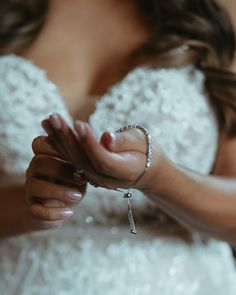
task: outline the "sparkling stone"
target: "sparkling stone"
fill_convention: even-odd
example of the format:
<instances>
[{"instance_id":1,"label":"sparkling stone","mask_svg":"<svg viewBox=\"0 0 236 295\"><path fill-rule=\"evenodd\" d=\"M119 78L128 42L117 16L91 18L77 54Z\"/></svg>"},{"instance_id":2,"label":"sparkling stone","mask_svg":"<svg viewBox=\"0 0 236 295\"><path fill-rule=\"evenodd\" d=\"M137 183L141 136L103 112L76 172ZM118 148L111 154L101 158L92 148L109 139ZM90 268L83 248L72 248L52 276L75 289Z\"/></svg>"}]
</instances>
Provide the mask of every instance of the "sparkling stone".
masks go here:
<instances>
[{"instance_id":1,"label":"sparkling stone","mask_svg":"<svg viewBox=\"0 0 236 295\"><path fill-rule=\"evenodd\" d=\"M130 193L125 193L124 198L128 198L127 199L132 197L132 194Z\"/></svg>"}]
</instances>

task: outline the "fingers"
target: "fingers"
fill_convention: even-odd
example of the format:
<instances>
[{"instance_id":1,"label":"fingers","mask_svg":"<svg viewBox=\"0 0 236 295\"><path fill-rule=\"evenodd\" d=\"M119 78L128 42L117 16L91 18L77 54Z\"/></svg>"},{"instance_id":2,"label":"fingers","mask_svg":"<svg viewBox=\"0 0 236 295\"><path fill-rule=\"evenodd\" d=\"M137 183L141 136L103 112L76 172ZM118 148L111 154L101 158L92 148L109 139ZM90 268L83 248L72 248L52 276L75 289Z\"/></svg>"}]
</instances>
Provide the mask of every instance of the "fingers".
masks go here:
<instances>
[{"instance_id":1,"label":"fingers","mask_svg":"<svg viewBox=\"0 0 236 295\"><path fill-rule=\"evenodd\" d=\"M55 146L59 149L61 153L65 154L69 162L73 164L76 168L82 170L86 170L90 174L96 174L94 167L87 155L84 151L80 143L80 139L77 133L71 131L71 129L59 115L55 114L51 115L49 120L45 120L43 124L47 123L47 131L50 127L50 137L53 141Z\"/></svg>"},{"instance_id":2,"label":"fingers","mask_svg":"<svg viewBox=\"0 0 236 295\"><path fill-rule=\"evenodd\" d=\"M80 138L80 143L93 166L97 172L117 178L122 179L128 179L137 177L138 173L142 170L145 164L146 155L137 151L116 153L112 153L106 149L103 145L98 142L92 132L88 124L81 122L77 121L75 125L75 129L78 133ZM129 163L129 165L126 164Z\"/></svg>"},{"instance_id":3,"label":"fingers","mask_svg":"<svg viewBox=\"0 0 236 295\"><path fill-rule=\"evenodd\" d=\"M44 205L47 205L47 201L45 204L45 201L51 200L55 200L62 201L59 203L61 208L62 207L66 204L72 206L77 204L81 201L82 197L82 196L85 192L85 186L82 187L82 186L77 189L68 187L45 181L46 180L38 179L33 177L27 179L25 185L25 190L27 194L41 199L43 201ZM57 205L52 203L50 203L50 207L55 206L53 207L57 207Z\"/></svg>"},{"instance_id":4,"label":"fingers","mask_svg":"<svg viewBox=\"0 0 236 295\"><path fill-rule=\"evenodd\" d=\"M85 155L82 149L80 148L79 139L76 134L68 125L59 114L54 114L49 117L49 119L42 121L42 125L44 128L48 133L49 134L54 146L68 161L74 164L79 167L80 165L80 160L82 160Z\"/></svg>"},{"instance_id":5,"label":"fingers","mask_svg":"<svg viewBox=\"0 0 236 295\"><path fill-rule=\"evenodd\" d=\"M55 131L52 127L48 119L42 121L42 126L47 133L51 143L52 144L54 149L62 155L62 157L64 157L68 160L66 161L70 161L70 159L66 152L60 143L55 136Z\"/></svg>"},{"instance_id":6,"label":"fingers","mask_svg":"<svg viewBox=\"0 0 236 295\"><path fill-rule=\"evenodd\" d=\"M72 207L76 205L81 201L86 189L86 185L77 185L78 180L73 181L73 176L74 168L69 164L56 159L41 155L39 155L34 157L30 165L25 185L26 199L28 202L30 212L33 217L43 222L48 221L52 222L57 221L62 221L70 218L73 214ZM54 227L54 223L48 223L46 227Z\"/></svg>"},{"instance_id":7,"label":"fingers","mask_svg":"<svg viewBox=\"0 0 236 295\"><path fill-rule=\"evenodd\" d=\"M66 162L66 158L61 155L59 149L55 149L51 143L51 139L54 135L51 131L49 125L45 123L45 129L47 129L50 138L44 137L42 136L35 139L32 145L33 150L36 156L33 158L27 171L27 179L25 184L26 198L28 202L30 212L34 219L40 220L40 224L44 224L48 227L53 227L62 224L63 220L69 219L73 214L72 207L78 204L85 192L87 183L83 182L74 176L75 168L70 163Z\"/></svg>"},{"instance_id":8,"label":"fingers","mask_svg":"<svg viewBox=\"0 0 236 295\"><path fill-rule=\"evenodd\" d=\"M50 142L49 138L45 136L40 136L36 138L35 138L32 144L32 149L35 155L40 154L63 159L63 156L58 152L55 149Z\"/></svg>"},{"instance_id":9,"label":"fingers","mask_svg":"<svg viewBox=\"0 0 236 295\"><path fill-rule=\"evenodd\" d=\"M79 169L86 171L86 176L93 182L103 187L112 188L119 183L124 184L118 187L126 187L126 182L133 183L142 172L145 166L146 158L146 146L144 142L145 138L141 131L137 130L131 130L113 135L107 133L103 135L100 142L97 141L89 125L85 123L77 121L75 124L75 132L71 130L71 129L59 115L55 114L48 119L44 121L43 125L45 125L49 135L53 140L53 144L65 157L72 165ZM111 144L108 149L104 143ZM53 171L49 170L50 176L53 176ZM109 135L114 141L109 142ZM37 170L39 174L42 172Z\"/></svg>"},{"instance_id":10,"label":"fingers","mask_svg":"<svg viewBox=\"0 0 236 295\"><path fill-rule=\"evenodd\" d=\"M60 115L55 113L55 114L50 115L48 120L47 122L51 125L53 132L52 140L56 139L55 140L56 145L62 150L70 161L73 161L73 150L70 149L69 146L78 145L77 149L79 149L79 141L72 129L71 129L65 121Z\"/></svg>"},{"instance_id":11,"label":"fingers","mask_svg":"<svg viewBox=\"0 0 236 295\"><path fill-rule=\"evenodd\" d=\"M31 161L27 176L30 177L37 177L41 178L45 177L47 178L51 178L55 180L60 180L69 183L73 182L73 174L75 171L74 167L73 167L69 164L59 160L42 155L37 155Z\"/></svg>"},{"instance_id":12,"label":"fingers","mask_svg":"<svg viewBox=\"0 0 236 295\"><path fill-rule=\"evenodd\" d=\"M101 166L103 165L108 167L110 158L110 153L97 141L95 137L91 131L89 126L86 123L77 121L75 124L75 129L78 133L80 137L80 142L85 152L97 170L98 171L104 171L103 167ZM95 159L99 159L99 163L98 161L94 161Z\"/></svg>"},{"instance_id":13,"label":"fingers","mask_svg":"<svg viewBox=\"0 0 236 295\"><path fill-rule=\"evenodd\" d=\"M39 219L45 221L53 221L66 220L72 217L73 213L73 211L69 208L47 208L40 204L33 204L30 208L30 212L34 218Z\"/></svg>"},{"instance_id":14,"label":"fingers","mask_svg":"<svg viewBox=\"0 0 236 295\"><path fill-rule=\"evenodd\" d=\"M79 178L74 176L75 170L75 168L69 164L63 161L43 155L36 155L32 160L30 164L26 174L27 178L38 178L57 183L67 185L72 187L81 189L81 185L82 187L85 185L85 181L80 180Z\"/></svg>"},{"instance_id":15,"label":"fingers","mask_svg":"<svg viewBox=\"0 0 236 295\"><path fill-rule=\"evenodd\" d=\"M108 188L113 188L114 182L116 187L121 183L117 183L114 178L108 177L103 176L101 173L97 173L94 169L90 170L85 170L84 174L88 177L81 177L74 175L75 171L75 168L69 164L64 162L57 159L42 155L38 155L33 158L30 164L27 174L27 178L30 179L30 185L32 180L33 179L38 178L42 180L50 181L49 183L53 182L60 183L60 188L63 188L62 184L69 186L73 188L78 189L83 193L85 190L87 179L91 180L92 182L96 183L100 186ZM42 191L37 188L31 194L35 196L41 196ZM45 187L45 191L47 188L49 193L53 186L51 186L48 188ZM43 182L37 185L39 186L43 184Z\"/></svg>"}]
</instances>

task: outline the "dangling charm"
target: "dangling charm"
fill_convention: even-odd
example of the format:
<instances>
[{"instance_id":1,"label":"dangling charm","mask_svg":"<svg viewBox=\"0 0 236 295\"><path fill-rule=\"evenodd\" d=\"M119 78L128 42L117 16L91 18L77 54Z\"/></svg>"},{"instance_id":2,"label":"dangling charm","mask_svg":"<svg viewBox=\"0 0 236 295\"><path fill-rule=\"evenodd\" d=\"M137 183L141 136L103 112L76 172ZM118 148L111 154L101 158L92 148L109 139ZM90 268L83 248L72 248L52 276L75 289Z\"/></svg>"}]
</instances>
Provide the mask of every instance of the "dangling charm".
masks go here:
<instances>
[{"instance_id":1,"label":"dangling charm","mask_svg":"<svg viewBox=\"0 0 236 295\"><path fill-rule=\"evenodd\" d=\"M135 226L135 222L133 216L131 204L130 199L132 198L132 194L129 192L128 192L124 194L124 198L127 199L128 203L128 217L130 228L130 232L133 234L137 234L136 228Z\"/></svg>"}]
</instances>

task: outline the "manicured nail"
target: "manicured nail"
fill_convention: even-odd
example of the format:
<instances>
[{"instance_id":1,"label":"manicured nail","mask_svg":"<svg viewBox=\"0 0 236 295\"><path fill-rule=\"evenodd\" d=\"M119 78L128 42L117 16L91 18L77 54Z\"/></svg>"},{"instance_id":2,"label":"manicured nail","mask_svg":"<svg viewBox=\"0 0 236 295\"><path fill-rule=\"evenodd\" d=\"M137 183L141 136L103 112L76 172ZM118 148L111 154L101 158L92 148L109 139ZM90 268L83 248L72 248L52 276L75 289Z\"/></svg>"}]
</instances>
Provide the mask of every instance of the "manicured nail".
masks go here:
<instances>
[{"instance_id":1,"label":"manicured nail","mask_svg":"<svg viewBox=\"0 0 236 295\"><path fill-rule=\"evenodd\" d=\"M109 144L109 146L111 149L115 146L116 142L116 137L114 133L112 132L108 132Z\"/></svg>"},{"instance_id":2,"label":"manicured nail","mask_svg":"<svg viewBox=\"0 0 236 295\"><path fill-rule=\"evenodd\" d=\"M112 150L115 145L116 141L116 137L114 133L112 132L104 132L102 136L100 141L103 146L109 150Z\"/></svg>"},{"instance_id":3,"label":"manicured nail","mask_svg":"<svg viewBox=\"0 0 236 295\"><path fill-rule=\"evenodd\" d=\"M72 192L74 193L69 193L68 196L68 200L71 200L72 202L76 202L80 200L82 197L83 196L79 193L76 193Z\"/></svg>"},{"instance_id":4,"label":"manicured nail","mask_svg":"<svg viewBox=\"0 0 236 295\"><path fill-rule=\"evenodd\" d=\"M61 215L63 218L68 219L73 216L74 212L71 210L66 210L62 212Z\"/></svg>"},{"instance_id":5,"label":"manicured nail","mask_svg":"<svg viewBox=\"0 0 236 295\"><path fill-rule=\"evenodd\" d=\"M62 124L58 114L52 114L49 116L49 120L52 126L55 130L60 130L62 128Z\"/></svg>"},{"instance_id":6,"label":"manicured nail","mask_svg":"<svg viewBox=\"0 0 236 295\"><path fill-rule=\"evenodd\" d=\"M80 137L80 138L84 138L86 135L87 130L86 129L86 124L82 122L77 121L76 123L75 121L75 129L78 133Z\"/></svg>"}]
</instances>

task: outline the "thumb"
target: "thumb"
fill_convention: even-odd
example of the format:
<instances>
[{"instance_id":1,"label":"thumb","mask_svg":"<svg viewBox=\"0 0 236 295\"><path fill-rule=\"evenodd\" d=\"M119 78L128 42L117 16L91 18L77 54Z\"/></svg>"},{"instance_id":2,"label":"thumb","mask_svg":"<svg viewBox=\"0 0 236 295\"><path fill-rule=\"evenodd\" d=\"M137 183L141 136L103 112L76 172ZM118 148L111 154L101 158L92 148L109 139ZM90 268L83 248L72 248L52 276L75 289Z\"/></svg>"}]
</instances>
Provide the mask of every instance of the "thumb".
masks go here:
<instances>
[{"instance_id":1,"label":"thumb","mask_svg":"<svg viewBox=\"0 0 236 295\"><path fill-rule=\"evenodd\" d=\"M140 130L136 129L131 129L125 131L116 133L110 132L104 132L102 136L101 135L100 143L109 151L117 153L127 151L135 151L143 153L146 153L146 140L145 136Z\"/></svg>"}]
</instances>

